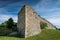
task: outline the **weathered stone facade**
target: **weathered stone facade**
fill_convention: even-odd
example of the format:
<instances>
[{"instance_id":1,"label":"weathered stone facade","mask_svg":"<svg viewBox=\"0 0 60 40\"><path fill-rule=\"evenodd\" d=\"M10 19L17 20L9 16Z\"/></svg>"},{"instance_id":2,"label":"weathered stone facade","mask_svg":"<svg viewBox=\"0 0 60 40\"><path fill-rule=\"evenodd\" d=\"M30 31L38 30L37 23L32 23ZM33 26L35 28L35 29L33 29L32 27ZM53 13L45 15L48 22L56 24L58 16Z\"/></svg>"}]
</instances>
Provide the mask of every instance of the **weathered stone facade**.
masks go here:
<instances>
[{"instance_id":1,"label":"weathered stone facade","mask_svg":"<svg viewBox=\"0 0 60 40\"><path fill-rule=\"evenodd\" d=\"M25 30L26 24L25 26L26 22L25 12L25 8L24 6L21 10L21 12L19 12L18 17L18 25L17 23L18 33L21 35L19 36L23 36L24 38L25 34Z\"/></svg>"},{"instance_id":2,"label":"weathered stone facade","mask_svg":"<svg viewBox=\"0 0 60 40\"><path fill-rule=\"evenodd\" d=\"M40 23L42 21L48 24L47 30L48 29L55 29L52 24L49 23L51 22L49 22L43 18L39 16L38 15L34 10L35 9L33 9L29 6L28 5L24 5L18 15L18 24L17 25L19 34L24 37L28 37L34 35L35 35L41 32Z\"/></svg>"}]
</instances>

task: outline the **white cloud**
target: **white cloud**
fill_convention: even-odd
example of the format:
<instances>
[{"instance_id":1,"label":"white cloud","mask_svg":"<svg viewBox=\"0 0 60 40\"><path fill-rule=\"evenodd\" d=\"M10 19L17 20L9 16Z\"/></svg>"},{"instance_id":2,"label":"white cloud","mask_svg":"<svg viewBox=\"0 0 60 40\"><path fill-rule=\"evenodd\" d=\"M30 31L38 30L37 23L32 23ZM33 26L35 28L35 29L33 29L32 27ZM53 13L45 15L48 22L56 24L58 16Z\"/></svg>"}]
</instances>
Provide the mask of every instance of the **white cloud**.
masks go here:
<instances>
[{"instance_id":1,"label":"white cloud","mask_svg":"<svg viewBox=\"0 0 60 40\"><path fill-rule=\"evenodd\" d=\"M41 16L45 18L53 24L58 28L60 28L60 12L55 11L57 12L53 12L46 14L48 15L45 15Z\"/></svg>"},{"instance_id":2,"label":"white cloud","mask_svg":"<svg viewBox=\"0 0 60 40\"><path fill-rule=\"evenodd\" d=\"M3 21L7 21L11 16L13 18L14 22L17 22L17 16L13 15L0 15L0 23L5 22Z\"/></svg>"},{"instance_id":3,"label":"white cloud","mask_svg":"<svg viewBox=\"0 0 60 40\"><path fill-rule=\"evenodd\" d=\"M48 20L52 23L54 23L56 25L60 25L60 18L49 18Z\"/></svg>"},{"instance_id":4,"label":"white cloud","mask_svg":"<svg viewBox=\"0 0 60 40\"><path fill-rule=\"evenodd\" d=\"M60 28L60 18L49 18L48 21L49 21L55 25L59 28Z\"/></svg>"},{"instance_id":5,"label":"white cloud","mask_svg":"<svg viewBox=\"0 0 60 40\"><path fill-rule=\"evenodd\" d=\"M49 12L47 15L43 15L42 17L46 18L46 19L56 26L58 28L60 28L60 12L53 12L53 14L52 12L50 16Z\"/></svg>"},{"instance_id":6,"label":"white cloud","mask_svg":"<svg viewBox=\"0 0 60 40\"><path fill-rule=\"evenodd\" d=\"M57 26L59 29L60 27L60 5L59 7L60 3L60 0L44 0L40 1L39 3L36 3L38 4L34 7L38 14L40 15L49 21L53 24Z\"/></svg>"}]
</instances>

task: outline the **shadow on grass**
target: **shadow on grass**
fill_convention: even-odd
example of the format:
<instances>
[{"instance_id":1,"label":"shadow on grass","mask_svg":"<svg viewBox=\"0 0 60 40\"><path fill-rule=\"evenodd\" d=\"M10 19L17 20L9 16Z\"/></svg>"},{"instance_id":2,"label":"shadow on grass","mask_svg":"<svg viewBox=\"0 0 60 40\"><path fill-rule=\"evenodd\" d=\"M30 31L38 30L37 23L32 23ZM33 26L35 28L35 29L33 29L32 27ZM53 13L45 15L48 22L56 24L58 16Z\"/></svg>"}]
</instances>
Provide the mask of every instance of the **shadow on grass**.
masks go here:
<instances>
[{"instance_id":1,"label":"shadow on grass","mask_svg":"<svg viewBox=\"0 0 60 40\"><path fill-rule=\"evenodd\" d=\"M12 37L21 38L25 38L23 36L17 35L12 36L8 35L0 35L1 38L1 36L4 37Z\"/></svg>"}]
</instances>

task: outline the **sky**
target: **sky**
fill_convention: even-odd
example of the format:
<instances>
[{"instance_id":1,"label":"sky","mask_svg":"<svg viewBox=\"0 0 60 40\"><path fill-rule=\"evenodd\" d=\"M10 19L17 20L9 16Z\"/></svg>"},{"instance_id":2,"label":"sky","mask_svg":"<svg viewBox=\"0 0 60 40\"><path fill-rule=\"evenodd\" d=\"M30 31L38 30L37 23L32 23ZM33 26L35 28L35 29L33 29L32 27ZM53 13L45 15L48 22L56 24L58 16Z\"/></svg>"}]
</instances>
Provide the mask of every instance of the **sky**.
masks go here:
<instances>
[{"instance_id":1,"label":"sky","mask_svg":"<svg viewBox=\"0 0 60 40\"><path fill-rule=\"evenodd\" d=\"M60 0L0 0L0 24L4 22L5 21L7 21L11 16L13 18L14 22L17 22L18 18L18 14L21 9L21 8L24 4L28 4L29 5L33 8L35 9L35 10L38 14L39 15L46 19L58 28L60 28Z\"/></svg>"}]
</instances>

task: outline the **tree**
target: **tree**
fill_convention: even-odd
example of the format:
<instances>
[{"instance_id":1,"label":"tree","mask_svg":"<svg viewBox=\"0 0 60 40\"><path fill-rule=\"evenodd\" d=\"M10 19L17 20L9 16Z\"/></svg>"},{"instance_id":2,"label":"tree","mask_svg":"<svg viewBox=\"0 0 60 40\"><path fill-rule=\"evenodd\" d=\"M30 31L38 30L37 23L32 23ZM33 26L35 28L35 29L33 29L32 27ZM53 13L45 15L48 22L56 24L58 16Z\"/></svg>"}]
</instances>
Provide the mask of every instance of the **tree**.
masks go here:
<instances>
[{"instance_id":1,"label":"tree","mask_svg":"<svg viewBox=\"0 0 60 40\"><path fill-rule=\"evenodd\" d=\"M9 18L8 21L6 21L1 24L0 25L0 29L5 28L11 29L13 31L17 31L17 23L14 22L12 18Z\"/></svg>"},{"instance_id":2,"label":"tree","mask_svg":"<svg viewBox=\"0 0 60 40\"><path fill-rule=\"evenodd\" d=\"M0 28L6 28L7 26L7 21L3 22L5 23L0 24Z\"/></svg>"},{"instance_id":3,"label":"tree","mask_svg":"<svg viewBox=\"0 0 60 40\"><path fill-rule=\"evenodd\" d=\"M13 27L14 23L12 18L9 18L7 24L8 22L7 26L8 24L7 28L11 29Z\"/></svg>"},{"instance_id":4,"label":"tree","mask_svg":"<svg viewBox=\"0 0 60 40\"><path fill-rule=\"evenodd\" d=\"M17 31L17 23L14 22L14 26L12 27L13 31Z\"/></svg>"}]
</instances>

